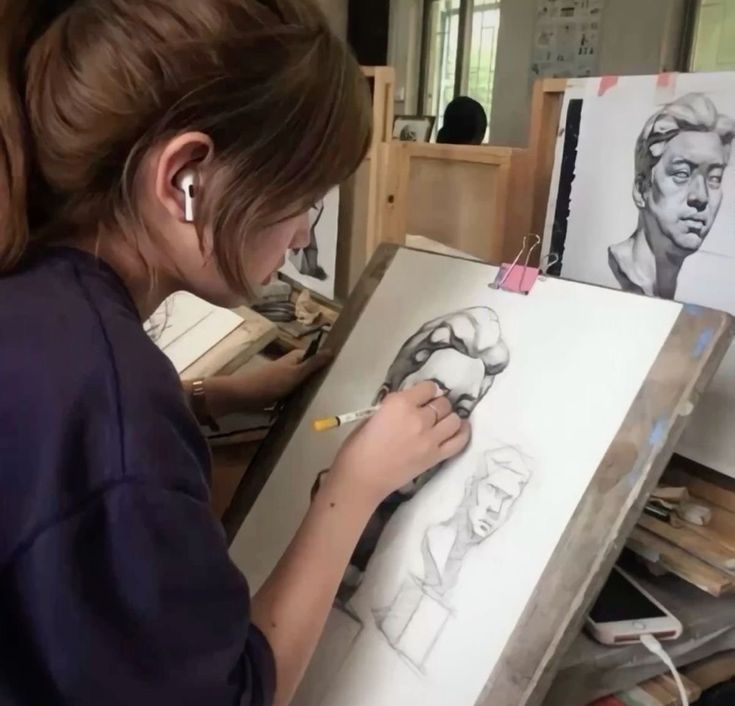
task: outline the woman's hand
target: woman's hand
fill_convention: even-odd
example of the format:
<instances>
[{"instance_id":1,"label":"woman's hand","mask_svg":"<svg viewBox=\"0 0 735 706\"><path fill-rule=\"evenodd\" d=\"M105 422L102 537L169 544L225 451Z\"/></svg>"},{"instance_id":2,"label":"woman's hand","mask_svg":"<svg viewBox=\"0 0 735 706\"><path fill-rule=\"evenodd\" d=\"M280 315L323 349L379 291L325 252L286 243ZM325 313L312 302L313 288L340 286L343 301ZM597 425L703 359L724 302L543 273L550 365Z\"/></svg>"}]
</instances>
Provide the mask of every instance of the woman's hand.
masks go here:
<instances>
[{"instance_id":1,"label":"woman's hand","mask_svg":"<svg viewBox=\"0 0 735 706\"><path fill-rule=\"evenodd\" d=\"M461 452L470 441L470 424L453 413L450 403L433 382L426 381L406 391L388 395L375 415L349 437L338 454L329 474L335 482L345 482L368 501L377 504L391 493L407 484L426 471Z\"/></svg>"},{"instance_id":2,"label":"woman's hand","mask_svg":"<svg viewBox=\"0 0 735 706\"><path fill-rule=\"evenodd\" d=\"M304 351L294 350L280 358L256 368L252 373L236 377L233 384L241 386L243 399L248 402L252 401L261 406L266 407L287 397L311 376L332 361L332 354L327 351L321 351L303 362Z\"/></svg>"},{"instance_id":3,"label":"woman's hand","mask_svg":"<svg viewBox=\"0 0 735 706\"><path fill-rule=\"evenodd\" d=\"M204 382L208 411L215 418L239 412L261 411L288 396L309 377L329 363L332 359L332 354L325 351L319 352L306 361L302 361L304 352L300 350L295 350L276 360L251 369L241 374L209 378ZM184 388L188 391L187 383Z\"/></svg>"}]
</instances>

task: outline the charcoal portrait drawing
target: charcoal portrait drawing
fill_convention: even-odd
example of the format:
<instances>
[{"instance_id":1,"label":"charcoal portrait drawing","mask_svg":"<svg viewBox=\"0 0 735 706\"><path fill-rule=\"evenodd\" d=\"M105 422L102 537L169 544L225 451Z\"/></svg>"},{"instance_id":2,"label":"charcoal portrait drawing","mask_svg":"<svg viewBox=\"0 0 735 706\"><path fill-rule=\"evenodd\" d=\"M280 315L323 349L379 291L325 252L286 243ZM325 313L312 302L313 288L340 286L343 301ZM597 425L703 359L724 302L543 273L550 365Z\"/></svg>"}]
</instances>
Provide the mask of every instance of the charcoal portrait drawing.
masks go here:
<instances>
[{"instance_id":1,"label":"charcoal portrait drawing","mask_svg":"<svg viewBox=\"0 0 735 706\"><path fill-rule=\"evenodd\" d=\"M675 298L680 271L686 259L698 251L714 225L722 203L722 180L730 159L732 142L735 135L735 121L719 112L712 100L700 93L690 93L665 106L649 118L635 143L635 172L632 196L638 211L638 223L634 232L629 238L610 247L608 253L609 266L621 288L626 291L666 298Z\"/></svg>"},{"instance_id":2,"label":"charcoal portrait drawing","mask_svg":"<svg viewBox=\"0 0 735 706\"><path fill-rule=\"evenodd\" d=\"M492 386L496 376L503 372L509 364L510 356L508 348L503 339L498 315L491 309L486 307L473 307L436 318L426 323L404 343L387 372L384 382L377 392L374 403L382 401L389 393L409 388L425 380L432 380L447 397L455 413L463 419L467 419ZM338 594L338 605L345 605L359 586L385 526L398 508L413 497L431 478L438 471L435 467L387 498L379 507L370 520L353 554Z\"/></svg>"},{"instance_id":3,"label":"charcoal portrait drawing","mask_svg":"<svg viewBox=\"0 0 735 706\"><path fill-rule=\"evenodd\" d=\"M310 231L310 239L309 243L305 248L292 251L289 257L296 268L302 274L323 281L327 279L328 275L324 269L319 263L319 253L317 232L319 224L324 214L325 205L323 199L313 206L309 213Z\"/></svg>"},{"instance_id":4,"label":"charcoal portrait drawing","mask_svg":"<svg viewBox=\"0 0 735 706\"><path fill-rule=\"evenodd\" d=\"M405 659L418 669L423 668L453 611L451 600L464 560L472 550L487 540L505 524L531 478L528 460L517 447L501 444L484 452L477 461L477 469L467 482L464 498L453 515L447 520L429 527L423 538L421 548L423 571L421 575L410 576L404 581L390 606L373 610L377 626L390 645Z\"/></svg>"}]
</instances>

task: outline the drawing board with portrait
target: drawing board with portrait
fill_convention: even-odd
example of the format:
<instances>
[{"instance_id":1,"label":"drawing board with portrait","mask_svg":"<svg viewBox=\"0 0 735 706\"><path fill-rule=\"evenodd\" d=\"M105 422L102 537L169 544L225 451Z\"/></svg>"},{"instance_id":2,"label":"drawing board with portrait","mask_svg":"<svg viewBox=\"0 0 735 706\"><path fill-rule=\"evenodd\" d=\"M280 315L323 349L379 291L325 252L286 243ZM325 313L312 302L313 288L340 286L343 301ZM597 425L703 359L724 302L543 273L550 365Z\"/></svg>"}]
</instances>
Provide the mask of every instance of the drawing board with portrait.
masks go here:
<instances>
[{"instance_id":1,"label":"drawing board with portrait","mask_svg":"<svg viewBox=\"0 0 735 706\"><path fill-rule=\"evenodd\" d=\"M569 630L612 565L617 534L632 526L647 490L652 488L681 426L678 410L713 369L726 346L728 318L716 312L686 313L679 304L553 279L540 280L528 296L492 289L497 269L482 263L383 245L347 304L328 344L339 353L330 371L302 394L255 460L225 521L233 558L256 592L282 555L308 509L311 497L350 429L318 434L311 429L312 419L362 408L424 379L432 379L445 391L457 414L470 420L474 435L467 451L391 495L374 514L354 553L314 659L293 702L294 706L427 706L537 703ZM704 329L711 332L701 351L695 349Z\"/></svg>"},{"instance_id":2,"label":"drawing board with portrait","mask_svg":"<svg viewBox=\"0 0 735 706\"><path fill-rule=\"evenodd\" d=\"M735 175L732 168L732 144L735 137L735 73L717 73L584 79L571 81L564 99L545 233L544 251L562 256L556 267L561 276L638 293L735 312ZM730 432L735 424L735 349L730 351L684 434L678 453L735 478L735 436Z\"/></svg>"}]
</instances>

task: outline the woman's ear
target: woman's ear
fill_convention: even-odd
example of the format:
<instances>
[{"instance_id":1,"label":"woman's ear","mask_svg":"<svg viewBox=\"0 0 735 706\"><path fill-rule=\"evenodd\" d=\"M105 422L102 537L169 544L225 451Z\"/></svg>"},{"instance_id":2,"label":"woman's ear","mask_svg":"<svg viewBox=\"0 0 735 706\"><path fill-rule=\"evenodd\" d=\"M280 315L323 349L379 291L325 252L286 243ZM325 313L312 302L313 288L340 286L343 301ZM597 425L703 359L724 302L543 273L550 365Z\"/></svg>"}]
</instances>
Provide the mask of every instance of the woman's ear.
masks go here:
<instances>
[{"instance_id":1,"label":"woman's ear","mask_svg":"<svg viewBox=\"0 0 735 706\"><path fill-rule=\"evenodd\" d=\"M158 157L155 176L155 196L159 203L171 218L179 222L193 222L196 216L195 205L202 188L202 167L213 153L213 143L207 134L196 132L190 132L176 136L165 145Z\"/></svg>"}]
</instances>

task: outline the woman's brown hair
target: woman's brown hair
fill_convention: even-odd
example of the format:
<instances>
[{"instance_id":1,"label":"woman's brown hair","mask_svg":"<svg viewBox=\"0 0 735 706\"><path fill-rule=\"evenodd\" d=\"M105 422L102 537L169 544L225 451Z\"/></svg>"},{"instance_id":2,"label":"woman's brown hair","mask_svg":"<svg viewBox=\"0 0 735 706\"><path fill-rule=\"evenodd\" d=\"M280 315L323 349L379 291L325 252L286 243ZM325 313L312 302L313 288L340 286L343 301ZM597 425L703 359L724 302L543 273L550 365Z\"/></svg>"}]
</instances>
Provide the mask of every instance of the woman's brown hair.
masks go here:
<instances>
[{"instance_id":1,"label":"woman's brown hair","mask_svg":"<svg viewBox=\"0 0 735 706\"><path fill-rule=\"evenodd\" d=\"M206 222L213 227L215 255L222 271L232 286L246 290L242 251L248 232L264 227L293 206L305 208L350 175L364 158L371 138L369 93L356 61L328 27L325 17L311 0L79 0L75 2L0 0L0 273L12 270L22 259L32 241L41 239L50 222L55 228L129 231L139 219L133 198L140 159L153 145L190 129L208 134L215 144L197 214L199 233Z\"/></svg>"}]
</instances>

